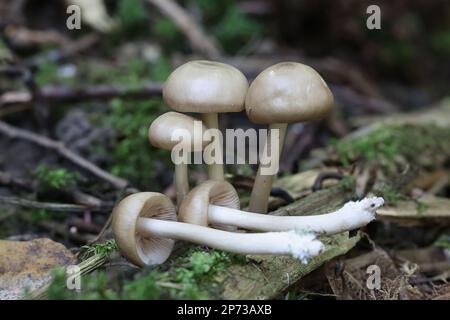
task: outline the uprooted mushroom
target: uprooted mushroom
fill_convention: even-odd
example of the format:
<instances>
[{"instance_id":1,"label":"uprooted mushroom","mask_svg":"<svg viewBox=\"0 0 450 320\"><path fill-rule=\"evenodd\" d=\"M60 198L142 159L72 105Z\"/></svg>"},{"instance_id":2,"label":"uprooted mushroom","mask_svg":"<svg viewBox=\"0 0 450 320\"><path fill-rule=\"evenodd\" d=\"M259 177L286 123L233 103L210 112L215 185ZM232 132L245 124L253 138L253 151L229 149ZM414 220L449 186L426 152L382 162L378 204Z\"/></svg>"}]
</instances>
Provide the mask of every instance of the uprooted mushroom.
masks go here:
<instances>
[{"instance_id":1,"label":"uprooted mushroom","mask_svg":"<svg viewBox=\"0 0 450 320\"><path fill-rule=\"evenodd\" d=\"M159 193L149 192L142 192L125 197L114 209L112 222L113 234L121 253L137 266L161 264L169 257L173 249L174 239L187 241L231 252L245 254L259 254L290 255L305 263L322 252L324 245L311 233L299 233L295 231L283 232L253 233L235 233L176 221L177 217L175 207L167 196Z\"/></svg>"},{"instance_id":2,"label":"uprooted mushroom","mask_svg":"<svg viewBox=\"0 0 450 320\"><path fill-rule=\"evenodd\" d=\"M233 226L249 230L266 231L279 231L296 230L330 235L363 227L376 218L376 210L385 203L382 197L370 197L357 201L350 201L337 211L319 215L307 216L276 216L250 212L239 210L240 204L237 192L232 185L224 181L207 181L192 189L181 204L179 211L179 219L183 222L205 226L211 225L221 227Z\"/></svg>"}]
</instances>

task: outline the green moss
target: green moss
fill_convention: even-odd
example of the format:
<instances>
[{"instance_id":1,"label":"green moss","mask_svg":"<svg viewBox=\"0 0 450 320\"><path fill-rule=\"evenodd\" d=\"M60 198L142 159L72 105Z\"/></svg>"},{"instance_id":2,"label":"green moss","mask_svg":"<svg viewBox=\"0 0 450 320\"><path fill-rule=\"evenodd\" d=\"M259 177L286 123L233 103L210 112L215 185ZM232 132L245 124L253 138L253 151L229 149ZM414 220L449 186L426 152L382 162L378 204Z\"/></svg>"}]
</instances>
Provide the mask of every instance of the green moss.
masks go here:
<instances>
[{"instance_id":1,"label":"green moss","mask_svg":"<svg viewBox=\"0 0 450 320\"><path fill-rule=\"evenodd\" d=\"M376 129L372 132L365 136L352 139L345 139L335 142L335 150L340 160L344 165L348 165L357 159L362 158L368 161L374 161L383 166L385 164L400 157L412 163L420 160L420 156L416 150L423 150L432 155L448 151L442 149L443 145L449 141L450 137L450 128L444 128L432 125L386 125Z\"/></svg>"},{"instance_id":2,"label":"green moss","mask_svg":"<svg viewBox=\"0 0 450 320\"><path fill-rule=\"evenodd\" d=\"M261 36L262 32L262 26L254 20L243 14L237 6L233 5L228 8L219 23L213 29L215 35L227 52L232 53L236 53L252 40Z\"/></svg>"},{"instance_id":3,"label":"green moss","mask_svg":"<svg viewBox=\"0 0 450 320\"><path fill-rule=\"evenodd\" d=\"M231 264L243 261L243 257L216 250L206 252L198 249L189 249L183 254L156 268L137 273L133 280L124 283L119 290L114 290L115 286L108 282L103 271L99 271L81 278L81 292L76 292L66 289L66 273L60 269L54 270L54 277L47 294L48 299L131 299L135 300L152 299L206 299L212 291L217 289L220 284L213 278L217 273L225 271ZM90 254L101 252L109 254L116 246L111 242L86 248Z\"/></svg>"},{"instance_id":4,"label":"green moss","mask_svg":"<svg viewBox=\"0 0 450 320\"><path fill-rule=\"evenodd\" d=\"M177 268L170 268L171 272L160 270L153 270L146 274L135 278L135 280L125 285L122 297L128 299L153 299L160 298L183 299L205 299L209 296L207 292L216 290L220 284L215 281L214 275L225 270L233 263L240 261L241 257L217 250L208 251L188 250L185 254L171 261L169 266L177 266Z\"/></svg>"},{"instance_id":5,"label":"green moss","mask_svg":"<svg viewBox=\"0 0 450 320\"><path fill-rule=\"evenodd\" d=\"M147 21L148 17L147 12L149 11L145 7L142 0L119 0L117 10L117 14L121 22L122 26L124 30L136 32L140 26L144 26Z\"/></svg>"},{"instance_id":6,"label":"green moss","mask_svg":"<svg viewBox=\"0 0 450 320\"><path fill-rule=\"evenodd\" d=\"M26 213L29 221L31 223L42 221L64 221L65 219L65 215L57 212L50 211L43 209L31 209Z\"/></svg>"},{"instance_id":7,"label":"green moss","mask_svg":"<svg viewBox=\"0 0 450 320\"><path fill-rule=\"evenodd\" d=\"M35 177L39 180L39 187L41 191L52 190L56 190L65 189L73 186L76 184L79 177L77 173L68 170L64 168L51 169L44 165L39 165L34 172Z\"/></svg>"},{"instance_id":8,"label":"green moss","mask_svg":"<svg viewBox=\"0 0 450 320\"><path fill-rule=\"evenodd\" d=\"M118 249L115 240L108 240L106 241L107 242L90 245L86 245L81 248L83 252L82 256L82 260L84 260L94 255L101 255L106 257L111 255L112 252Z\"/></svg>"},{"instance_id":9,"label":"green moss","mask_svg":"<svg viewBox=\"0 0 450 320\"><path fill-rule=\"evenodd\" d=\"M347 175L349 176L345 176L339 181L339 185L345 190L353 190L355 186L356 178L355 176Z\"/></svg>"},{"instance_id":10,"label":"green moss","mask_svg":"<svg viewBox=\"0 0 450 320\"><path fill-rule=\"evenodd\" d=\"M396 205L400 200L404 200L408 199L407 197L399 192L393 187L389 185L384 185L379 188L375 190L374 189L375 194L384 198L388 203L392 205Z\"/></svg>"},{"instance_id":11,"label":"green moss","mask_svg":"<svg viewBox=\"0 0 450 320\"><path fill-rule=\"evenodd\" d=\"M426 203L419 200L416 201L417 207L417 214L420 215L421 215L426 212L429 207L430 206Z\"/></svg>"},{"instance_id":12,"label":"green moss","mask_svg":"<svg viewBox=\"0 0 450 320\"><path fill-rule=\"evenodd\" d=\"M450 250L450 234L443 234L438 238L434 244L434 246L442 248L449 250Z\"/></svg>"},{"instance_id":13,"label":"green moss","mask_svg":"<svg viewBox=\"0 0 450 320\"><path fill-rule=\"evenodd\" d=\"M151 147L148 141L148 129L151 122L160 114L167 110L159 99L143 101L127 101L120 99L115 99L110 102L111 110L109 114L100 119L101 125L110 127L116 131L117 135L115 139L112 143L114 146L112 153L113 162L110 169L113 174L129 179L138 186L153 187L159 186L155 178L158 174L155 159L169 163L170 157L170 152Z\"/></svg>"}]
</instances>

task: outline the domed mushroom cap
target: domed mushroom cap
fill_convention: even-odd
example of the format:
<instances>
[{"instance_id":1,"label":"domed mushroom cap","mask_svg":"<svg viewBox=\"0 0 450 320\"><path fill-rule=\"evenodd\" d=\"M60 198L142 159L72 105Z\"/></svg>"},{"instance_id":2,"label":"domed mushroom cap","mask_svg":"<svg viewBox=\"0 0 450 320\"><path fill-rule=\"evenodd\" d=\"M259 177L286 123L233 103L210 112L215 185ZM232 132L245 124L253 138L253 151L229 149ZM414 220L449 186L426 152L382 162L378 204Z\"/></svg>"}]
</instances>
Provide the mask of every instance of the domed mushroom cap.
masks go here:
<instances>
[{"instance_id":1,"label":"domed mushroom cap","mask_svg":"<svg viewBox=\"0 0 450 320\"><path fill-rule=\"evenodd\" d=\"M245 76L237 69L229 65L217 62L202 60L191 61L180 66L171 73L164 86L163 91L163 98L166 103L175 110L181 112L212 113L239 112L243 110L245 98L248 87L248 82Z\"/></svg>"},{"instance_id":2,"label":"domed mushroom cap","mask_svg":"<svg viewBox=\"0 0 450 320\"><path fill-rule=\"evenodd\" d=\"M237 192L231 184L225 181L208 180L192 189L185 198L180 206L178 215L180 221L203 226L208 226L208 206L211 204L236 209L240 209L240 201Z\"/></svg>"},{"instance_id":3,"label":"domed mushroom cap","mask_svg":"<svg viewBox=\"0 0 450 320\"><path fill-rule=\"evenodd\" d=\"M173 249L174 244L174 240L157 237L150 237L139 234L136 230L136 225L140 217L154 218L161 220L176 220L176 210L169 198L162 194L151 192L141 192L129 196L123 199L113 210L112 228L113 234L120 251L125 257L138 266L161 264L169 257Z\"/></svg>"},{"instance_id":4,"label":"domed mushroom cap","mask_svg":"<svg viewBox=\"0 0 450 320\"><path fill-rule=\"evenodd\" d=\"M196 142L204 148L210 141L203 141L203 133L208 129L203 124L201 120L196 119L187 115L175 112L168 112L161 115L152 122L149 128L148 136L151 144L156 147L162 149L171 150L174 146L178 144L180 140L189 144L187 147L193 148ZM176 133L176 129L182 129L189 133L191 139L187 140L179 137L176 134L172 140L172 134ZM201 128L201 132L194 132L195 125L194 124L197 120L201 125L197 128ZM198 138L198 141L194 140Z\"/></svg>"},{"instance_id":5,"label":"domed mushroom cap","mask_svg":"<svg viewBox=\"0 0 450 320\"><path fill-rule=\"evenodd\" d=\"M257 76L250 86L246 97L245 106L247 115L252 122L263 124L299 122L320 119L330 112L333 104L333 96L325 82L315 70L308 66L299 63L291 62L283 62L274 65L266 69Z\"/></svg>"}]
</instances>

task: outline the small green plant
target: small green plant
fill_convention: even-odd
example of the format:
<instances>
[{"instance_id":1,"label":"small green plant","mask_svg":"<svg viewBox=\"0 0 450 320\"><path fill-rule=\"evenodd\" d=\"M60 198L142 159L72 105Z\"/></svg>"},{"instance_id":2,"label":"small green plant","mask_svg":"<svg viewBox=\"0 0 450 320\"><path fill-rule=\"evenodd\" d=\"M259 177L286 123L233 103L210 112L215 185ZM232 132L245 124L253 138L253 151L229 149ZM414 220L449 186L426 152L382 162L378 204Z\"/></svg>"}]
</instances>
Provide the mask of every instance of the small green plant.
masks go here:
<instances>
[{"instance_id":1,"label":"small green plant","mask_svg":"<svg viewBox=\"0 0 450 320\"><path fill-rule=\"evenodd\" d=\"M424 214L427 210L429 207L430 206L426 203L422 201L418 200L416 200L417 210L417 214L420 215Z\"/></svg>"},{"instance_id":2,"label":"small green plant","mask_svg":"<svg viewBox=\"0 0 450 320\"><path fill-rule=\"evenodd\" d=\"M71 187L75 185L79 177L77 173L68 170L63 168L51 169L43 165L39 165L34 172L34 174L39 181L40 188L44 190L48 190L55 189L57 190Z\"/></svg>"},{"instance_id":3,"label":"small green plant","mask_svg":"<svg viewBox=\"0 0 450 320\"><path fill-rule=\"evenodd\" d=\"M443 248L449 250L450 250L450 234L443 234L438 238L434 244L437 247Z\"/></svg>"},{"instance_id":4,"label":"small green plant","mask_svg":"<svg viewBox=\"0 0 450 320\"><path fill-rule=\"evenodd\" d=\"M393 205L397 205L398 201L407 199L408 198L404 195L400 193L391 186L389 185L383 185L374 192L381 196L387 201L387 202Z\"/></svg>"},{"instance_id":5,"label":"small green plant","mask_svg":"<svg viewBox=\"0 0 450 320\"><path fill-rule=\"evenodd\" d=\"M84 260L94 255L102 255L106 257L108 256L114 251L118 249L115 240L111 239L103 243L94 244L89 246L89 245L82 246L81 249L83 253L82 256L82 260Z\"/></svg>"},{"instance_id":6,"label":"small green plant","mask_svg":"<svg viewBox=\"0 0 450 320\"><path fill-rule=\"evenodd\" d=\"M142 26L146 23L148 18L147 13L148 12L144 5L143 0L119 0L117 10L117 14L121 22L124 29L136 32L136 29Z\"/></svg>"}]
</instances>

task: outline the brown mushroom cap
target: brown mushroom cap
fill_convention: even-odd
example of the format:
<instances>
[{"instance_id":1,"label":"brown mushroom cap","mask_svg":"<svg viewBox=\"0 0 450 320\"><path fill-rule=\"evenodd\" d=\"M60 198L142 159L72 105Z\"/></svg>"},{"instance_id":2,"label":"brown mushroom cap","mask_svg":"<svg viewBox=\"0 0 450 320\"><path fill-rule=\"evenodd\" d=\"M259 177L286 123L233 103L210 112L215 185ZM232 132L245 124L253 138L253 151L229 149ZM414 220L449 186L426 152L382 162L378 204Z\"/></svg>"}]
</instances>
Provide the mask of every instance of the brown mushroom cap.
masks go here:
<instances>
[{"instance_id":1,"label":"brown mushroom cap","mask_svg":"<svg viewBox=\"0 0 450 320\"><path fill-rule=\"evenodd\" d=\"M323 118L326 114L330 112L333 104L333 96L331 92L323 79L315 70L308 66L299 63L291 62L283 62L274 65L261 72L255 79L250 86L246 97L245 106L248 117L252 122L262 124L299 122Z\"/></svg>"},{"instance_id":2,"label":"brown mushroom cap","mask_svg":"<svg viewBox=\"0 0 450 320\"><path fill-rule=\"evenodd\" d=\"M174 206L168 197L162 194L153 192L141 192L129 196L123 199L113 210L112 228L113 234L120 251L125 257L138 266L150 265L163 263L170 255L173 249L174 244L174 240L157 237L153 237L143 236L136 231L136 225L140 217L155 218L161 220L176 221L176 211Z\"/></svg>"},{"instance_id":3,"label":"brown mushroom cap","mask_svg":"<svg viewBox=\"0 0 450 320\"><path fill-rule=\"evenodd\" d=\"M248 82L245 76L237 69L229 65L212 61L198 60L188 62L180 66L171 73L164 86L163 91L163 98L165 102L176 111L184 112L207 113L239 112L243 110L245 98L248 87Z\"/></svg>"},{"instance_id":4,"label":"brown mushroom cap","mask_svg":"<svg viewBox=\"0 0 450 320\"><path fill-rule=\"evenodd\" d=\"M180 142L176 140L172 140L172 135L176 129L182 129L187 130L193 139L189 141L191 150L193 149L195 143L194 138L201 140L200 145L204 148L210 141L203 141L203 133L208 129L202 123L202 131L199 136L194 134L194 121L201 121L190 116L176 112L168 112L161 115L152 122L149 128L148 135L150 143L155 147L163 149L170 150Z\"/></svg>"},{"instance_id":5,"label":"brown mushroom cap","mask_svg":"<svg viewBox=\"0 0 450 320\"><path fill-rule=\"evenodd\" d=\"M211 204L236 209L240 209L240 201L237 192L231 184L225 181L208 180L192 189L185 198L180 206L178 216L180 221L203 226L208 226L208 206Z\"/></svg>"}]
</instances>

